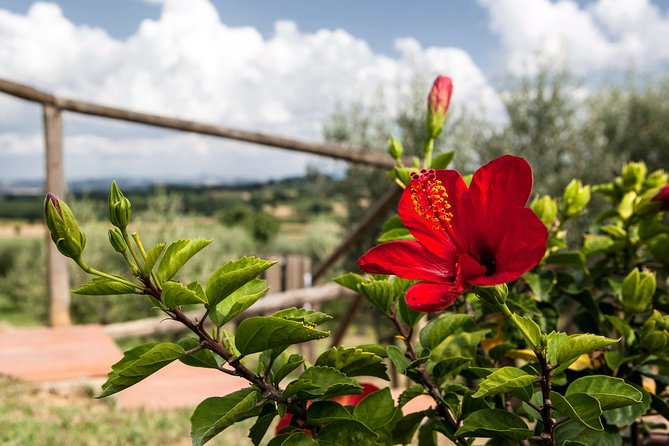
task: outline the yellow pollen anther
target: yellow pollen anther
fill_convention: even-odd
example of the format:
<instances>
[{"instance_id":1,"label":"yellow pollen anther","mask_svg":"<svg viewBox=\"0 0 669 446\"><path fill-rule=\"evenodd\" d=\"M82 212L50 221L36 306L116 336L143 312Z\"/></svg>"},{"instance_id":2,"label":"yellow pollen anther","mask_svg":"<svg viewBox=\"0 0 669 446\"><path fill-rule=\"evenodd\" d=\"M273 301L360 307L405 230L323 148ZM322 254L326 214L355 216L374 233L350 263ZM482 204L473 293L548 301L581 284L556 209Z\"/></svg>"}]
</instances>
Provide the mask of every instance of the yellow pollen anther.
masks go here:
<instances>
[{"instance_id":1,"label":"yellow pollen anther","mask_svg":"<svg viewBox=\"0 0 669 446\"><path fill-rule=\"evenodd\" d=\"M451 210L452 206L450 202L448 193L441 180L437 180L434 170L422 170L420 176L414 173L411 185L411 197L416 213L430 222L435 230L445 230L445 226L450 226L450 222L455 217Z\"/></svg>"}]
</instances>

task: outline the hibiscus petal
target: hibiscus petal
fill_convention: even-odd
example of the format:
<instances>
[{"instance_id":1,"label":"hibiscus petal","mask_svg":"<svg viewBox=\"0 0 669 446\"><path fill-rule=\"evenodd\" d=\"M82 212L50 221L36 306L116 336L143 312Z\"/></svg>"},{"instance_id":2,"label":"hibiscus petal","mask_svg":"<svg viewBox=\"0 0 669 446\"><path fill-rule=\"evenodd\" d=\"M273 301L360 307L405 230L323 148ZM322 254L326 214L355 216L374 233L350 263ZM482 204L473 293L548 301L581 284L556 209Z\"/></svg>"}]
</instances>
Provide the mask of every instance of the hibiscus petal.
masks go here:
<instances>
[{"instance_id":1,"label":"hibiscus petal","mask_svg":"<svg viewBox=\"0 0 669 446\"><path fill-rule=\"evenodd\" d=\"M478 210L478 215L488 227L497 224L508 213L509 209L525 206L531 193L533 182L531 167L523 158L507 155L492 161L478 169L473 176L469 191L469 197L473 210Z\"/></svg>"},{"instance_id":2,"label":"hibiscus petal","mask_svg":"<svg viewBox=\"0 0 669 446\"><path fill-rule=\"evenodd\" d=\"M486 267L482 265L476 260L468 254L461 254L458 258L460 278L466 283L470 283L480 277L485 276L487 269Z\"/></svg>"},{"instance_id":3,"label":"hibiscus petal","mask_svg":"<svg viewBox=\"0 0 669 446\"><path fill-rule=\"evenodd\" d=\"M417 311L426 312L432 312L439 311L451 306L457 297L463 293L463 287L454 283L438 283L420 282L411 286L406 294L406 301L409 307Z\"/></svg>"},{"instance_id":4,"label":"hibiscus petal","mask_svg":"<svg viewBox=\"0 0 669 446\"><path fill-rule=\"evenodd\" d=\"M435 281L435 282L450 281L455 275L455 257L441 258L430 252L418 242L413 240L400 240L383 243L371 249L357 260L361 270L373 274L392 274L405 279Z\"/></svg>"},{"instance_id":5,"label":"hibiscus petal","mask_svg":"<svg viewBox=\"0 0 669 446\"><path fill-rule=\"evenodd\" d=\"M494 274L473 279L467 282L478 285L492 285L509 282L517 279L538 264L545 255L548 232L545 226L530 208L518 208L509 213L504 232L499 234L499 238L494 249L494 255L496 264Z\"/></svg>"},{"instance_id":6,"label":"hibiscus petal","mask_svg":"<svg viewBox=\"0 0 669 446\"><path fill-rule=\"evenodd\" d=\"M454 170L435 170L433 179L428 180L425 175L411 181L404 191L398 207L399 216L401 220L415 238L424 246L435 254L446 258L453 257L456 251L456 246L460 241L460 235L453 232L453 227L445 218L429 219L425 211L418 212L415 199L427 197L422 193L427 185L433 192L427 195L431 204L426 205L428 213L438 213L437 206L448 206L447 212L452 213L452 219L462 218L460 210L460 204L467 191L467 187L459 173ZM437 204L440 199L446 200ZM440 187L435 189L435 183ZM438 189L442 193L435 193Z\"/></svg>"}]
</instances>

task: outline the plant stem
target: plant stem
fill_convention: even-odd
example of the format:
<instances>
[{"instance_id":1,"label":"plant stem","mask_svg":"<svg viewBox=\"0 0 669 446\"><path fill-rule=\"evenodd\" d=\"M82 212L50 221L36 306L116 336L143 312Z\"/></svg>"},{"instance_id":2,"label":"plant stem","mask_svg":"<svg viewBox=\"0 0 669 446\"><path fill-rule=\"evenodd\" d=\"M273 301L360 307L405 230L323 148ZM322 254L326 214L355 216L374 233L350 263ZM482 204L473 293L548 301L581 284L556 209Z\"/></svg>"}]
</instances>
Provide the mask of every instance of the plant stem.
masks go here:
<instances>
[{"instance_id":1,"label":"plant stem","mask_svg":"<svg viewBox=\"0 0 669 446\"><path fill-rule=\"evenodd\" d=\"M450 411L450 410L443 400L443 396L437 385L434 381L432 377L427 371L423 363L415 369L419 374L421 382L435 402L437 406L437 411L442 418L456 430L459 426L458 422ZM389 318L394 325L398 333L403 339L406 349L406 357L412 361L419 359L414 346L411 340L412 333L399 320L396 313L392 309ZM449 439L457 445L466 446L466 441L450 435Z\"/></svg>"},{"instance_id":2,"label":"plant stem","mask_svg":"<svg viewBox=\"0 0 669 446\"><path fill-rule=\"evenodd\" d=\"M127 232L126 228L122 228L121 231L127 246L135 263L137 268L141 270L141 268L142 264L141 264L137 255L134 250L129 236Z\"/></svg>"},{"instance_id":3,"label":"plant stem","mask_svg":"<svg viewBox=\"0 0 669 446\"><path fill-rule=\"evenodd\" d=\"M132 236L137 246L144 261L147 259L147 254L144 248L138 233L134 232ZM161 290L162 288L162 284L158 277L152 269L150 272L151 276L158 289Z\"/></svg>"},{"instance_id":4,"label":"plant stem","mask_svg":"<svg viewBox=\"0 0 669 446\"><path fill-rule=\"evenodd\" d=\"M141 295L141 290L138 285L127 280L121 277L114 276L103 272L89 266L80 257L75 259L74 259L78 266L86 273L109 279L136 288L137 293Z\"/></svg>"},{"instance_id":5,"label":"plant stem","mask_svg":"<svg viewBox=\"0 0 669 446\"><path fill-rule=\"evenodd\" d=\"M434 147L434 138L430 137L427 142L425 147L424 154L424 168L429 169L432 162L432 155Z\"/></svg>"},{"instance_id":6,"label":"plant stem","mask_svg":"<svg viewBox=\"0 0 669 446\"><path fill-rule=\"evenodd\" d=\"M543 404L541 408L541 413L544 430L541 434L541 439L545 442L546 446L555 446L554 436L555 420L551 417L552 403L550 398L550 394L552 386L551 367L548 363L546 358L543 353L539 351L535 352L541 366L541 373L540 382L542 394Z\"/></svg>"}]
</instances>

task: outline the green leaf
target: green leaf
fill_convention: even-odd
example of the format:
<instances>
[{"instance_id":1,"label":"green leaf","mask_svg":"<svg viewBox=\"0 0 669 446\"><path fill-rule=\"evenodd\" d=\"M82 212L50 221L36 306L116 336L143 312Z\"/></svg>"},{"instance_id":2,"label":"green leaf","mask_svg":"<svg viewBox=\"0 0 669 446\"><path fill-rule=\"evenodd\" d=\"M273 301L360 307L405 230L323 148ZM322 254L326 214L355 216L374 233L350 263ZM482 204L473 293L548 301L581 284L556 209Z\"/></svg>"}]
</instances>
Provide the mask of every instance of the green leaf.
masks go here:
<instances>
[{"instance_id":1,"label":"green leaf","mask_svg":"<svg viewBox=\"0 0 669 446\"><path fill-rule=\"evenodd\" d=\"M317 445L318 443L310 436L301 431L297 431L290 434L281 444L281 446L308 446Z\"/></svg>"},{"instance_id":2,"label":"green leaf","mask_svg":"<svg viewBox=\"0 0 669 446\"><path fill-rule=\"evenodd\" d=\"M432 350L433 349L449 336L456 333L463 328L463 326L472 320L470 315L452 313L445 313L429 322L421 331L419 336L422 347Z\"/></svg>"},{"instance_id":3,"label":"green leaf","mask_svg":"<svg viewBox=\"0 0 669 446\"><path fill-rule=\"evenodd\" d=\"M531 384L536 380L536 376L529 374L518 368L508 366L496 370L486 377L480 384L478 391L471 397L475 398L507 392L512 389L521 388L525 387Z\"/></svg>"},{"instance_id":4,"label":"green leaf","mask_svg":"<svg viewBox=\"0 0 669 446\"><path fill-rule=\"evenodd\" d=\"M282 380L301 365L304 363L304 356L297 354L291 354L285 362L275 360L274 364L272 368L273 373L272 374L274 383L278 385Z\"/></svg>"},{"instance_id":5,"label":"green leaf","mask_svg":"<svg viewBox=\"0 0 669 446\"><path fill-rule=\"evenodd\" d=\"M137 288L128 284L114 280L102 277L96 277L75 290L70 291L75 294L86 295L113 295L136 294Z\"/></svg>"},{"instance_id":6,"label":"green leaf","mask_svg":"<svg viewBox=\"0 0 669 446\"><path fill-rule=\"evenodd\" d=\"M204 349L196 352L181 356L178 360L187 365L197 367L219 369L220 366L224 365L226 361L221 357L214 354L210 349ZM186 351L196 348L200 345L200 341L194 337L191 336L182 338L177 343Z\"/></svg>"},{"instance_id":7,"label":"green leaf","mask_svg":"<svg viewBox=\"0 0 669 446\"><path fill-rule=\"evenodd\" d=\"M394 427L392 434L393 439L395 439L396 444L410 444L421 422L426 415L426 411L419 412L411 413L402 417Z\"/></svg>"},{"instance_id":8,"label":"green leaf","mask_svg":"<svg viewBox=\"0 0 669 446\"><path fill-rule=\"evenodd\" d=\"M369 282L363 282L358 285L358 291L364 296L377 308L383 313L387 315L389 314L391 306L395 297L397 297L392 283L386 280L376 280Z\"/></svg>"},{"instance_id":9,"label":"green leaf","mask_svg":"<svg viewBox=\"0 0 669 446\"><path fill-rule=\"evenodd\" d=\"M521 418L514 414L505 410L499 409L483 409L473 413L465 419L455 435L457 436L480 437L505 438L515 440L524 440L532 437L532 432Z\"/></svg>"},{"instance_id":10,"label":"green leaf","mask_svg":"<svg viewBox=\"0 0 669 446\"><path fill-rule=\"evenodd\" d=\"M149 276L153 269L160 255L163 251L166 245L165 243L159 243L155 245L148 251L147 256L141 268L142 275L145 277Z\"/></svg>"},{"instance_id":11,"label":"green leaf","mask_svg":"<svg viewBox=\"0 0 669 446\"><path fill-rule=\"evenodd\" d=\"M386 366L382 358L372 353L366 352L358 348L346 348L341 346L331 348L320 355L315 364L317 366L325 366L335 368L350 377L361 376L372 376L387 380L389 380L386 370Z\"/></svg>"},{"instance_id":12,"label":"green leaf","mask_svg":"<svg viewBox=\"0 0 669 446\"><path fill-rule=\"evenodd\" d=\"M297 380L290 383L286 388L284 392L284 398L297 394L306 399L320 398L325 399L352 393L360 394L362 387L357 381L347 376L333 368L327 367L315 366L306 369ZM306 386L295 392L297 386L303 387L301 383L310 383L312 387Z\"/></svg>"},{"instance_id":13,"label":"green leaf","mask_svg":"<svg viewBox=\"0 0 669 446\"><path fill-rule=\"evenodd\" d=\"M669 421L669 405L664 398L658 396L654 394L650 394L651 398L651 406L658 414L662 415L665 419Z\"/></svg>"},{"instance_id":14,"label":"green leaf","mask_svg":"<svg viewBox=\"0 0 669 446\"><path fill-rule=\"evenodd\" d=\"M258 415L261 409L257 404L262 400L259 394L255 389L249 388L245 388L222 397L215 397L207 398L197 406L191 417L191 437L193 446L201 446L228 427L237 422L250 417Z\"/></svg>"},{"instance_id":15,"label":"green leaf","mask_svg":"<svg viewBox=\"0 0 669 446\"><path fill-rule=\"evenodd\" d=\"M512 321L518 326L522 328L526 336L528 336L531 343L530 347L532 348L537 347L541 345L542 337L541 329L537 323L529 317L523 316L519 316L514 313L511 316Z\"/></svg>"},{"instance_id":16,"label":"green leaf","mask_svg":"<svg viewBox=\"0 0 669 446\"><path fill-rule=\"evenodd\" d=\"M556 392L550 391L550 398L555 409L563 415L591 429L598 431L604 431L601 421L602 409L598 400L592 396L584 393L575 393L564 396Z\"/></svg>"},{"instance_id":17,"label":"green leaf","mask_svg":"<svg viewBox=\"0 0 669 446\"><path fill-rule=\"evenodd\" d=\"M425 394L425 388L420 384L413 384L407 388L402 392L398 398L398 404L400 408L405 405L410 401L415 398L421 395Z\"/></svg>"},{"instance_id":18,"label":"green leaf","mask_svg":"<svg viewBox=\"0 0 669 446\"><path fill-rule=\"evenodd\" d=\"M548 357L554 359L555 363L551 362L552 365L559 366L551 372L556 374L564 370L576 360L580 355L594 351L611 345L617 343L620 339L611 339L602 336L585 333L587 334L573 334L560 339L556 352L552 352L551 348L556 346L551 344L550 339L547 347L548 351Z\"/></svg>"},{"instance_id":19,"label":"green leaf","mask_svg":"<svg viewBox=\"0 0 669 446\"><path fill-rule=\"evenodd\" d=\"M445 152L439 154L434 157L430 165L430 169L446 169L453 159L455 155L455 151L451 151Z\"/></svg>"},{"instance_id":20,"label":"green leaf","mask_svg":"<svg viewBox=\"0 0 669 446\"><path fill-rule=\"evenodd\" d=\"M245 319L238 326L235 337L235 344L240 353L245 355L271 349L323 338L329 336L329 332L320 331L315 329L312 324L296 322L273 316L265 317L258 316Z\"/></svg>"},{"instance_id":21,"label":"green leaf","mask_svg":"<svg viewBox=\"0 0 669 446\"><path fill-rule=\"evenodd\" d=\"M377 446L378 435L372 431L363 424L358 421L352 420L341 420L328 425L320 431L317 438L319 443L324 442L328 442L337 445Z\"/></svg>"},{"instance_id":22,"label":"green leaf","mask_svg":"<svg viewBox=\"0 0 669 446\"><path fill-rule=\"evenodd\" d=\"M649 393L640 387L634 386L642 393L642 400L641 402L614 409L606 410L603 411L604 418L608 424L614 425L620 428L627 426L631 424L645 414L646 414L651 404L651 398Z\"/></svg>"},{"instance_id":23,"label":"green leaf","mask_svg":"<svg viewBox=\"0 0 669 446\"><path fill-rule=\"evenodd\" d=\"M261 442L277 414L275 403L268 403L263 408L256 421L250 429L248 437L250 438L254 446L258 446Z\"/></svg>"},{"instance_id":24,"label":"green leaf","mask_svg":"<svg viewBox=\"0 0 669 446\"><path fill-rule=\"evenodd\" d=\"M325 313L309 309L292 307L292 308L285 309L275 312L272 316L313 325L319 325L333 319L332 316Z\"/></svg>"},{"instance_id":25,"label":"green leaf","mask_svg":"<svg viewBox=\"0 0 669 446\"><path fill-rule=\"evenodd\" d=\"M629 324L619 317L615 317L610 315L605 315L606 320L610 323L617 332L627 340L628 344L633 342L635 338L634 331Z\"/></svg>"},{"instance_id":26,"label":"green leaf","mask_svg":"<svg viewBox=\"0 0 669 446\"><path fill-rule=\"evenodd\" d=\"M335 401L316 401L310 405L307 411L307 422L311 424L328 424L340 420L352 419L352 415L340 404Z\"/></svg>"},{"instance_id":27,"label":"green leaf","mask_svg":"<svg viewBox=\"0 0 669 446\"><path fill-rule=\"evenodd\" d=\"M616 242L609 237L604 235L586 235L584 239L582 251L585 256L589 256L593 254L600 253L608 252L611 248L615 246Z\"/></svg>"},{"instance_id":28,"label":"green leaf","mask_svg":"<svg viewBox=\"0 0 669 446\"><path fill-rule=\"evenodd\" d=\"M585 376L578 379L571 383L567 390L566 396L577 393L585 393L597 399L601 405L602 410L613 409L643 402L643 394L633 386L626 383L623 379L600 375L594 375L592 376Z\"/></svg>"},{"instance_id":29,"label":"green leaf","mask_svg":"<svg viewBox=\"0 0 669 446\"><path fill-rule=\"evenodd\" d=\"M377 238L377 242L382 243L390 241L399 240L414 240L415 238L409 231L408 229L404 228L396 228L384 232Z\"/></svg>"},{"instance_id":30,"label":"green leaf","mask_svg":"<svg viewBox=\"0 0 669 446\"><path fill-rule=\"evenodd\" d=\"M172 278L183 266L187 261L201 250L211 243L211 240L197 239L192 240L179 240L171 243L165 252L158 267L158 273L161 279L166 281Z\"/></svg>"},{"instance_id":31,"label":"green leaf","mask_svg":"<svg viewBox=\"0 0 669 446\"><path fill-rule=\"evenodd\" d=\"M394 365L400 373L404 373L410 365L411 361L395 346L390 345L392 346L388 346L386 350L389 357Z\"/></svg>"},{"instance_id":32,"label":"green leaf","mask_svg":"<svg viewBox=\"0 0 669 446\"><path fill-rule=\"evenodd\" d=\"M389 388L385 388L365 396L353 410L353 418L359 421L372 430L376 430L386 425L394 418L396 410Z\"/></svg>"},{"instance_id":33,"label":"green leaf","mask_svg":"<svg viewBox=\"0 0 669 446\"><path fill-rule=\"evenodd\" d=\"M365 282L365 279L361 275L353 273L347 273L334 278L334 281L338 284L353 291L358 292L358 284Z\"/></svg>"},{"instance_id":34,"label":"green leaf","mask_svg":"<svg viewBox=\"0 0 669 446\"><path fill-rule=\"evenodd\" d=\"M589 446L622 446L622 435L616 430L595 431L574 421L569 421L558 426L555 431L555 444L562 446L566 446L572 444L581 444Z\"/></svg>"},{"instance_id":35,"label":"green leaf","mask_svg":"<svg viewBox=\"0 0 669 446\"><path fill-rule=\"evenodd\" d=\"M263 296L267 293L268 288L265 280L254 279L241 287L231 294L225 299L218 303L210 313L209 317L216 326L221 326L240 315L254 304Z\"/></svg>"},{"instance_id":36,"label":"green leaf","mask_svg":"<svg viewBox=\"0 0 669 446\"><path fill-rule=\"evenodd\" d=\"M206 290L207 297L210 309L215 306L224 299L247 283L253 280L260 274L276 263L276 261L269 261L253 257L242 257L241 259L229 262L224 265L211 275L207 283Z\"/></svg>"},{"instance_id":37,"label":"green leaf","mask_svg":"<svg viewBox=\"0 0 669 446\"><path fill-rule=\"evenodd\" d=\"M549 254L545 261L548 264L569 265L580 269L584 271L587 271L585 256L579 251L560 251Z\"/></svg>"},{"instance_id":38,"label":"green leaf","mask_svg":"<svg viewBox=\"0 0 669 446\"><path fill-rule=\"evenodd\" d=\"M176 344L170 343L153 343L138 346L124 353L124 357L118 362L112 366L112 370L108 375L107 381L102 386L102 392L97 398L102 398L114 394L139 382L183 355L184 351L182 347Z\"/></svg>"},{"instance_id":39,"label":"green leaf","mask_svg":"<svg viewBox=\"0 0 669 446\"><path fill-rule=\"evenodd\" d=\"M432 373L437 380L457 374L461 370L463 366L472 361L472 358L459 356L456 356L447 358L441 360L435 364L432 370Z\"/></svg>"},{"instance_id":40,"label":"green leaf","mask_svg":"<svg viewBox=\"0 0 669 446\"><path fill-rule=\"evenodd\" d=\"M173 308L180 305L199 304L206 303L202 300L202 296L199 295L194 291L188 288L179 282L168 281L163 284L162 296L161 296L163 304L168 308Z\"/></svg>"},{"instance_id":41,"label":"green leaf","mask_svg":"<svg viewBox=\"0 0 669 446\"><path fill-rule=\"evenodd\" d=\"M528 284L533 293L539 301L546 301L549 297L550 293L556 282L556 276L554 271L546 271L540 275L535 273L527 273L522 276L523 278Z\"/></svg>"},{"instance_id":42,"label":"green leaf","mask_svg":"<svg viewBox=\"0 0 669 446\"><path fill-rule=\"evenodd\" d=\"M426 313L417 311L412 309L408 306L404 297L400 297L397 301L397 307L401 322L413 328L416 324Z\"/></svg>"}]
</instances>

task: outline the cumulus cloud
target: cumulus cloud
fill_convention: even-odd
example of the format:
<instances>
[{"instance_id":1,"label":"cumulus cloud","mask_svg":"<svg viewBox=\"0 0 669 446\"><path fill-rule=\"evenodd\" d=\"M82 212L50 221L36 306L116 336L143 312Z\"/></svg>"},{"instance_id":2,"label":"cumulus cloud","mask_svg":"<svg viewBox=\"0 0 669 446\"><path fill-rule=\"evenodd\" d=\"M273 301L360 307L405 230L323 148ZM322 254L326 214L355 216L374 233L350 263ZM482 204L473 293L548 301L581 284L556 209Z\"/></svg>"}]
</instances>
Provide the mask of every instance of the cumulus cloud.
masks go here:
<instances>
[{"instance_id":1,"label":"cumulus cloud","mask_svg":"<svg viewBox=\"0 0 669 446\"><path fill-rule=\"evenodd\" d=\"M538 55L566 63L568 67L578 74L586 74L592 71L633 67L640 69L654 68L659 63L666 63L669 59L669 15L663 14L659 8L648 0L601 0L582 6L571 0L479 0L481 5L489 12L491 20L491 30L500 36L507 68L514 72L531 72L535 69Z\"/></svg>"},{"instance_id":2,"label":"cumulus cloud","mask_svg":"<svg viewBox=\"0 0 669 446\"><path fill-rule=\"evenodd\" d=\"M501 103L495 91L467 53L458 48L438 47L423 48L415 39L406 38L396 41L397 58L377 53L363 40L341 29L323 29L310 33L301 31L293 21L277 21L272 37L265 38L253 27L230 27L208 0L162 0L160 17L155 20L144 20L134 34L123 40L113 38L102 29L78 25L68 20L56 4L39 2L32 5L25 16L0 10L0 76L29 83L61 95L128 108L319 141L323 124L339 104L346 106L354 101L369 104L382 97L389 112L393 111L402 92L416 72L428 78L447 72L456 83L455 108L464 104L484 107L491 116L501 114ZM25 105L0 97L0 119L14 130L21 127L19 117L29 115ZM116 145L120 154L125 151L109 131L108 141L88 140L99 146ZM149 152L149 144L124 140L125 145ZM68 131L84 134L92 128L77 124Z\"/></svg>"}]
</instances>

